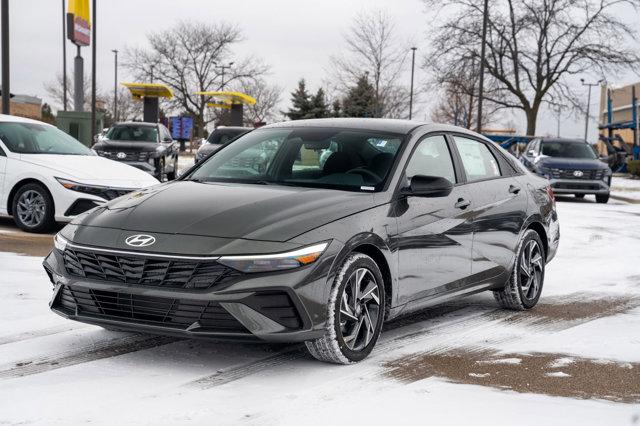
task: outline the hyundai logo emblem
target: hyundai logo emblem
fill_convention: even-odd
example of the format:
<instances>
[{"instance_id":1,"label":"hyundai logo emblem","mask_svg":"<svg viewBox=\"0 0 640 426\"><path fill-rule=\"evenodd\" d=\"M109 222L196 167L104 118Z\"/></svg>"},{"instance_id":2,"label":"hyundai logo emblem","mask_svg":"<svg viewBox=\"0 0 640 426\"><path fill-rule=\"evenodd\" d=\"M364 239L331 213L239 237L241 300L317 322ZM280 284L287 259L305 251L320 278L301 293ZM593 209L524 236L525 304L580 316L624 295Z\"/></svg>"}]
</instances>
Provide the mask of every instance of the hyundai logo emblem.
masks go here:
<instances>
[{"instance_id":1,"label":"hyundai logo emblem","mask_svg":"<svg viewBox=\"0 0 640 426\"><path fill-rule=\"evenodd\" d=\"M130 246L137 247L143 247L150 246L156 242L156 238L150 235L140 234L136 234L126 238L125 243Z\"/></svg>"},{"instance_id":2,"label":"hyundai logo emblem","mask_svg":"<svg viewBox=\"0 0 640 426\"><path fill-rule=\"evenodd\" d=\"M573 172L573 175L578 178L582 177L584 173L582 171L578 170L577 170Z\"/></svg>"},{"instance_id":3,"label":"hyundai logo emblem","mask_svg":"<svg viewBox=\"0 0 640 426\"><path fill-rule=\"evenodd\" d=\"M126 157L126 153L122 152L118 152L116 156L117 156L118 159L125 159Z\"/></svg>"}]
</instances>

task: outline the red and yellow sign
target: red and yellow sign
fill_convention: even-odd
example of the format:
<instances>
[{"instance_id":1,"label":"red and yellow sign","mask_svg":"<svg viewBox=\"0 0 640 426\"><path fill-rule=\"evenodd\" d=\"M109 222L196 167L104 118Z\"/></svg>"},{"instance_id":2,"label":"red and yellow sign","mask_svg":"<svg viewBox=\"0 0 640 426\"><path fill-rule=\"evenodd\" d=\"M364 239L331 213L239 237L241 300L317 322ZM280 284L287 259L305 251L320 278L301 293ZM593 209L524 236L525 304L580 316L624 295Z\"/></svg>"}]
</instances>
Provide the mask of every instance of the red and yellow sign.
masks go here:
<instances>
[{"instance_id":1,"label":"red and yellow sign","mask_svg":"<svg viewBox=\"0 0 640 426\"><path fill-rule=\"evenodd\" d=\"M67 38L75 44L79 46L88 46L91 41L91 24L89 0L68 0L67 25Z\"/></svg>"}]
</instances>

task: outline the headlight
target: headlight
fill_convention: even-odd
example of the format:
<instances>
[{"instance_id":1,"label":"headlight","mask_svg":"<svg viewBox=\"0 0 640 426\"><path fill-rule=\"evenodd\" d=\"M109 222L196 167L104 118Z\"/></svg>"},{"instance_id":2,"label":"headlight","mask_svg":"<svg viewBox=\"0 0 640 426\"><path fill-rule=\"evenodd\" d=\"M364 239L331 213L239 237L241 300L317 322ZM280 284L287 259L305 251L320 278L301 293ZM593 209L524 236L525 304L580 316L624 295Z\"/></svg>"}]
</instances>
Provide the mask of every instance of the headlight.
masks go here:
<instances>
[{"instance_id":1,"label":"headlight","mask_svg":"<svg viewBox=\"0 0 640 426\"><path fill-rule=\"evenodd\" d=\"M94 185L90 185L84 184L61 178L56 177L55 179L63 186L67 189L79 192L85 193L102 197L102 193L107 189L107 187Z\"/></svg>"},{"instance_id":2,"label":"headlight","mask_svg":"<svg viewBox=\"0 0 640 426\"><path fill-rule=\"evenodd\" d=\"M63 253L68 243L68 240L67 240L58 233L58 234L55 235L54 240L54 245L55 249Z\"/></svg>"},{"instance_id":3,"label":"headlight","mask_svg":"<svg viewBox=\"0 0 640 426\"><path fill-rule=\"evenodd\" d=\"M243 272L248 273L276 271L296 268L314 263L322 254L328 246L328 242L323 242L285 253L258 255L228 256L224 256L218 259L218 262L224 265Z\"/></svg>"}]
</instances>

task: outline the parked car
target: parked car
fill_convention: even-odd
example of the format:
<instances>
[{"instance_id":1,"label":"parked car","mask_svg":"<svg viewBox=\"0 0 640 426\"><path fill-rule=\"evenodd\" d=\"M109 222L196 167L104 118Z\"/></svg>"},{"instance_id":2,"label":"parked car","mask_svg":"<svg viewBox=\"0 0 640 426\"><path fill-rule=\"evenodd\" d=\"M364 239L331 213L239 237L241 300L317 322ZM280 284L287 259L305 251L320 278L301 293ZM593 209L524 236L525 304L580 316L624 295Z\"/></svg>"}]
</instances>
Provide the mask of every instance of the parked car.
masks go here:
<instances>
[{"instance_id":1,"label":"parked car","mask_svg":"<svg viewBox=\"0 0 640 426\"><path fill-rule=\"evenodd\" d=\"M50 125L37 121L0 114L0 214L11 214L17 226L28 232L44 232L52 228L55 222L68 222L81 213L134 190L151 186L160 183L151 176L132 167L96 156L93 151L65 133Z\"/></svg>"},{"instance_id":2,"label":"parked car","mask_svg":"<svg viewBox=\"0 0 640 426\"><path fill-rule=\"evenodd\" d=\"M501 306L517 311L535 307L542 291L546 265L556 254L559 240L559 226L549 182L528 172L516 159L484 137L462 128L400 120L368 119L321 119L281 123L254 130L224 147L176 181L142 191L101 206L64 228L55 238L55 248L43 264L55 287L50 309L66 318L107 327L188 337L251 338L273 342L304 341L314 358L344 364L361 360L373 350L384 321L454 298L490 289ZM335 142L335 151L320 167L320 155Z\"/></svg>"},{"instance_id":3,"label":"parked car","mask_svg":"<svg viewBox=\"0 0 640 426\"><path fill-rule=\"evenodd\" d=\"M250 128L242 127L228 127L220 126L213 131L206 140L206 142L203 142L196 153L195 159L195 163L201 161L210 154L216 151L225 144L254 129Z\"/></svg>"},{"instance_id":4,"label":"parked car","mask_svg":"<svg viewBox=\"0 0 640 426\"><path fill-rule=\"evenodd\" d=\"M172 180L176 178L178 167L178 144L173 140L169 131L164 125L157 123L132 122L115 123L93 148L100 156L125 163L149 173L161 181L165 179Z\"/></svg>"},{"instance_id":5,"label":"parked car","mask_svg":"<svg viewBox=\"0 0 640 426\"><path fill-rule=\"evenodd\" d=\"M557 194L573 194L578 198L582 198L586 195L593 194L598 203L608 203L609 197L612 171L608 165L599 159L597 152L589 143L583 140L552 138L538 138L532 140L527 146L521 158L525 166L533 172L550 180L553 191Z\"/></svg>"}]
</instances>

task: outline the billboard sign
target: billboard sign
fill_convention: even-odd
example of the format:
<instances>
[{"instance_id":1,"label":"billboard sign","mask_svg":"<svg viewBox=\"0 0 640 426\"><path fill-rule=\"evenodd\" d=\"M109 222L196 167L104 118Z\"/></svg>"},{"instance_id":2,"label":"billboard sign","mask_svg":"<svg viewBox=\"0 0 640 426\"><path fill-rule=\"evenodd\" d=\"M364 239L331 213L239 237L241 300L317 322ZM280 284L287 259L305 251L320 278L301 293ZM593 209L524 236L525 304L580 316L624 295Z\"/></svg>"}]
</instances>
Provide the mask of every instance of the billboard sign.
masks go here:
<instances>
[{"instance_id":1,"label":"billboard sign","mask_svg":"<svg viewBox=\"0 0 640 426\"><path fill-rule=\"evenodd\" d=\"M91 26L89 0L68 0L67 25L67 38L78 46L88 46L91 41Z\"/></svg>"},{"instance_id":2,"label":"billboard sign","mask_svg":"<svg viewBox=\"0 0 640 426\"><path fill-rule=\"evenodd\" d=\"M193 125L193 121L192 117L186 116L180 117L173 117L171 120L171 131L173 139L180 140L190 140L192 135Z\"/></svg>"}]
</instances>

